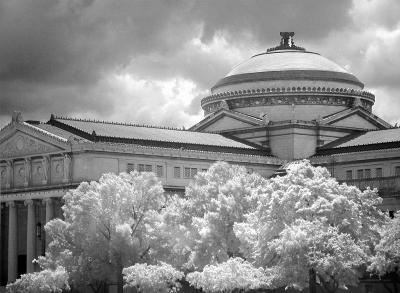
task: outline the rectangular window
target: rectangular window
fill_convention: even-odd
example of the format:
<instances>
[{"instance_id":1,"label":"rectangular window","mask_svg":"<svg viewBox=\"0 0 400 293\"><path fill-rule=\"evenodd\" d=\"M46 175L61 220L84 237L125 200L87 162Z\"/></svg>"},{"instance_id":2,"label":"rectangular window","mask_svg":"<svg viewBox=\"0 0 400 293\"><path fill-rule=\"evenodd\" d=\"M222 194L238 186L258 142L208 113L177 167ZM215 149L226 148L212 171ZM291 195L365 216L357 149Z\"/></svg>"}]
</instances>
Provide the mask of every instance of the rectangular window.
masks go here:
<instances>
[{"instance_id":1,"label":"rectangular window","mask_svg":"<svg viewBox=\"0 0 400 293\"><path fill-rule=\"evenodd\" d=\"M181 178L181 171L180 169L182 168L178 167L174 167L174 178Z\"/></svg>"},{"instance_id":2,"label":"rectangular window","mask_svg":"<svg viewBox=\"0 0 400 293\"><path fill-rule=\"evenodd\" d=\"M208 170L209 169L204 169L203 167L202 172L207 172Z\"/></svg>"},{"instance_id":3,"label":"rectangular window","mask_svg":"<svg viewBox=\"0 0 400 293\"><path fill-rule=\"evenodd\" d=\"M152 166L153 165L145 165L145 171L148 172L152 172L153 171Z\"/></svg>"},{"instance_id":4,"label":"rectangular window","mask_svg":"<svg viewBox=\"0 0 400 293\"><path fill-rule=\"evenodd\" d=\"M144 172L145 170L145 165L143 164L138 164L138 171L140 172Z\"/></svg>"},{"instance_id":5,"label":"rectangular window","mask_svg":"<svg viewBox=\"0 0 400 293\"><path fill-rule=\"evenodd\" d=\"M186 167L184 169L184 177L186 178L190 178L190 168Z\"/></svg>"},{"instance_id":6,"label":"rectangular window","mask_svg":"<svg viewBox=\"0 0 400 293\"><path fill-rule=\"evenodd\" d=\"M132 163L128 163L127 166L127 173L129 173L133 171L134 171L134 164Z\"/></svg>"},{"instance_id":7,"label":"rectangular window","mask_svg":"<svg viewBox=\"0 0 400 293\"><path fill-rule=\"evenodd\" d=\"M378 178L383 177L383 175L382 168L376 168L376 177Z\"/></svg>"},{"instance_id":8,"label":"rectangular window","mask_svg":"<svg viewBox=\"0 0 400 293\"><path fill-rule=\"evenodd\" d=\"M368 178L366 179L371 178L371 169L366 169L364 170L365 172L364 176L365 174L365 178Z\"/></svg>"},{"instance_id":9,"label":"rectangular window","mask_svg":"<svg viewBox=\"0 0 400 293\"><path fill-rule=\"evenodd\" d=\"M157 165L156 173L157 177L163 177L163 166L159 165Z\"/></svg>"},{"instance_id":10,"label":"rectangular window","mask_svg":"<svg viewBox=\"0 0 400 293\"><path fill-rule=\"evenodd\" d=\"M400 176L400 166L396 166L395 169L395 176Z\"/></svg>"},{"instance_id":11,"label":"rectangular window","mask_svg":"<svg viewBox=\"0 0 400 293\"><path fill-rule=\"evenodd\" d=\"M197 173L198 172L197 168L193 168L185 167L184 170L184 177L187 178L194 178L194 177Z\"/></svg>"},{"instance_id":12,"label":"rectangular window","mask_svg":"<svg viewBox=\"0 0 400 293\"><path fill-rule=\"evenodd\" d=\"M347 170L346 173L346 180L352 180L353 179L353 175L352 170Z\"/></svg>"},{"instance_id":13,"label":"rectangular window","mask_svg":"<svg viewBox=\"0 0 400 293\"><path fill-rule=\"evenodd\" d=\"M363 179L364 177L364 170L363 169L359 169L358 171L357 169L357 179Z\"/></svg>"}]
</instances>

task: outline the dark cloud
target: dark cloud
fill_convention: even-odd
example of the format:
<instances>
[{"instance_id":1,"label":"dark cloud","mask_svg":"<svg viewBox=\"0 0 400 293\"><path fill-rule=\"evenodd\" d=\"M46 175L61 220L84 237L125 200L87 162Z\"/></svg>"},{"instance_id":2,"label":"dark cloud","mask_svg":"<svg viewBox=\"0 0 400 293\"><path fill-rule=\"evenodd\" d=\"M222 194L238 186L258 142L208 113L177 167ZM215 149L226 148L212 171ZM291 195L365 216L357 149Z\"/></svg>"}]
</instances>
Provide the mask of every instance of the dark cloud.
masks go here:
<instances>
[{"instance_id":1,"label":"dark cloud","mask_svg":"<svg viewBox=\"0 0 400 293\"><path fill-rule=\"evenodd\" d=\"M332 1L327 0L317 1L313 0L295 1L282 0L280 1L266 1L262 0L248 1L236 1L225 0L221 1L197 1L193 7L193 11L197 18L203 21L204 25L204 34L203 36L206 40L211 38L217 30L223 30L229 32L233 41L240 42L240 33L247 32L254 35L255 39L265 43L269 43L277 38L278 32L283 31L296 31L298 35L305 39L316 39L320 38L334 29L339 29L351 21L348 11L351 6L351 2L346 0Z\"/></svg>"},{"instance_id":2,"label":"dark cloud","mask_svg":"<svg viewBox=\"0 0 400 293\"><path fill-rule=\"evenodd\" d=\"M6 0L0 2L0 113L1 121L15 109L24 110L26 118L47 119L51 112L69 115L89 115L117 120L130 120L174 124L179 126L200 113L200 101L206 90L227 73L234 64L279 43L279 31L296 31L296 44L315 50L355 69L365 82L370 82L375 87L395 84L396 69L387 70L385 74L377 76L374 72L383 70L391 61L390 55L382 63L372 50L361 53L360 39L352 40L348 38L365 30L367 26L359 16L360 11L371 17L374 26L385 26L391 29L396 27L397 13L390 10L392 0L370 1L358 0L350 1L306 0L254 1L230 0L209 1L181 0L152 1L140 0ZM194 89L188 92L187 104L175 103L165 97L162 89L156 81L170 81L175 79L194 82ZM115 75L128 75L138 81L149 82L140 88L130 89L130 84L122 83L113 84ZM334 40L346 39L346 44L338 47ZM365 66L366 59L371 66ZM134 116L130 107L136 111Z\"/></svg>"}]
</instances>

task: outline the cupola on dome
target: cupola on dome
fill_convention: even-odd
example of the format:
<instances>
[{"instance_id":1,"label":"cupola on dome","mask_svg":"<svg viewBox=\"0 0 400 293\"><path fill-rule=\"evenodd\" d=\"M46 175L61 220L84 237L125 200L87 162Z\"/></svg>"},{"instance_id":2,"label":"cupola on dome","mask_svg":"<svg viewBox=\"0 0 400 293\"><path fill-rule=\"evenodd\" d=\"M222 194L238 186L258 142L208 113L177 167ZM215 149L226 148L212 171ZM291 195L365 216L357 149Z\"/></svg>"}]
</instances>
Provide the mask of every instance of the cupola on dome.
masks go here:
<instances>
[{"instance_id":1,"label":"cupola on dome","mask_svg":"<svg viewBox=\"0 0 400 293\"><path fill-rule=\"evenodd\" d=\"M206 115L216 111L221 107L228 107L244 113L256 116L266 114L273 120L295 118L305 120L310 120L333 113L352 106L361 106L370 111L374 102L374 96L362 90L364 86L357 78L339 65L315 52L311 52L294 44L294 32L281 32L281 41L279 45L264 52L256 55L236 66L212 87L210 96L202 99L202 106ZM312 111L302 111L299 107L294 115L292 109L288 112L283 110L282 105L305 105L310 104L315 105ZM281 106L279 109L271 106Z\"/></svg>"}]
</instances>

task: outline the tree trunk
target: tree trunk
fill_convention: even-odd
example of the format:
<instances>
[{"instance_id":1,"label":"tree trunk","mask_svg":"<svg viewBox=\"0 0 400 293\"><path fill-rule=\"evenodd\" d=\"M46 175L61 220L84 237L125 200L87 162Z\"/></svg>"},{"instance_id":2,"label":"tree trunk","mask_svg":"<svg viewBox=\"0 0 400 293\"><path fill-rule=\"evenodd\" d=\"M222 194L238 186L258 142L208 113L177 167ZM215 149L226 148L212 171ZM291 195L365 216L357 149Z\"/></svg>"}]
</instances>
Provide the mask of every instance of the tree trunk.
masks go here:
<instances>
[{"instance_id":1,"label":"tree trunk","mask_svg":"<svg viewBox=\"0 0 400 293\"><path fill-rule=\"evenodd\" d=\"M311 268L309 271L309 293L316 293L316 274L315 270Z\"/></svg>"},{"instance_id":2,"label":"tree trunk","mask_svg":"<svg viewBox=\"0 0 400 293\"><path fill-rule=\"evenodd\" d=\"M121 264L119 267L118 265L117 274L117 293L123 293L123 276L122 272L123 268Z\"/></svg>"}]
</instances>

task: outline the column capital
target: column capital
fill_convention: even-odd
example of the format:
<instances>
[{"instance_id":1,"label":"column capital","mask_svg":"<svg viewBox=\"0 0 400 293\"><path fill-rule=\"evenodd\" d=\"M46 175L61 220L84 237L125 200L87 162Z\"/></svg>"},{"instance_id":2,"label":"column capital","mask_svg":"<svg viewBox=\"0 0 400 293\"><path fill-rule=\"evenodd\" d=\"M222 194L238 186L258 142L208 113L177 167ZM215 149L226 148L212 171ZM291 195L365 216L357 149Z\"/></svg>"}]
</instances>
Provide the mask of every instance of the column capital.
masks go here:
<instances>
[{"instance_id":1,"label":"column capital","mask_svg":"<svg viewBox=\"0 0 400 293\"><path fill-rule=\"evenodd\" d=\"M11 208L15 208L16 206L16 205L15 201L7 201L6 204L7 207Z\"/></svg>"},{"instance_id":2,"label":"column capital","mask_svg":"<svg viewBox=\"0 0 400 293\"><path fill-rule=\"evenodd\" d=\"M35 203L34 202L32 199L28 199L24 201L24 205L27 206L31 206Z\"/></svg>"},{"instance_id":3,"label":"column capital","mask_svg":"<svg viewBox=\"0 0 400 293\"><path fill-rule=\"evenodd\" d=\"M46 197L48 198L43 198L42 201L43 204L51 204L49 205L53 204L53 199L50 197Z\"/></svg>"}]
</instances>

